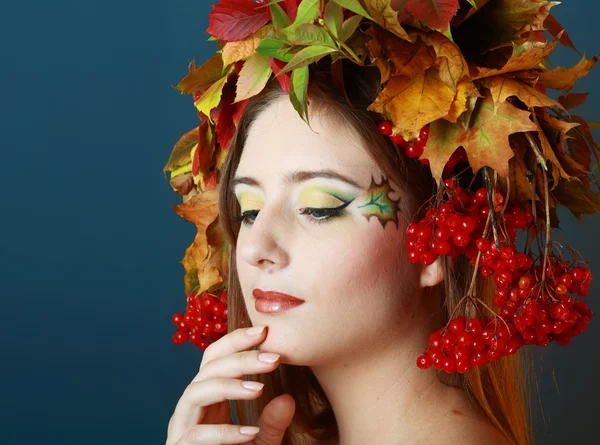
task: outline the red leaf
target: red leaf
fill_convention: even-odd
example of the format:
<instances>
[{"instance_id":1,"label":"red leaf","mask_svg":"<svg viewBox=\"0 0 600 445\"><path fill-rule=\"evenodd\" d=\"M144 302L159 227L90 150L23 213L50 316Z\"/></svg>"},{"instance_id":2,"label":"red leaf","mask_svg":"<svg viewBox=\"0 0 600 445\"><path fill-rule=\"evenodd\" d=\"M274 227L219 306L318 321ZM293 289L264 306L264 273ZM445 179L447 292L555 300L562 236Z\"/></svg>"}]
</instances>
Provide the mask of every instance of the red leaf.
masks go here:
<instances>
[{"instance_id":1,"label":"red leaf","mask_svg":"<svg viewBox=\"0 0 600 445\"><path fill-rule=\"evenodd\" d=\"M302 0L283 0L280 4L280 5L284 11L285 11L292 22L292 23L296 20L298 6L301 1Z\"/></svg>"},{"instance_id":2,"label":"red leaf","mask_svg":"<svg viewBox=\"0 0 600 445\"><path fill-rule=\"evenodd\" d=\"M287 72L279 76L276 76L284 92L289 93L291 76L291 72ZM269 64L275 75L284 67L287 65L287 62L281 61L271 56L269 58Z\"/></svg>"},{"instance_id":3,"label":"red leaf","mask_svg":"<svg viewBox=\"0 0 600 445\"><path fill-rule=\"evenodd\" d=\"M558 101L565 109L571 109L583 104L586 100L589 93L574 93L563 96L559 96Z\"/></svg>"},{"instance_id":4,"label":"red leaf","mask_svg":"<svg viewBox=\"0 0 600 445\"><path fill-rule=\"evenodd\" d=\"M207 32L218 39L226 41L234 41L243 39L256 31L269 22L269 14L266 5L258 3L252 0L221 0L218 4L214 5L209 17L209 25Z\"/></svg>"},{"instance_id":5,"label":"red leaf","mask_svg":"<svg viewBox=\"0 0 600 445\"><path fill-rule=\"evenodd\" d=\"M561 33L564 29L562 25L556 20L556 18L549 14L545 20L544 25L553 37L557 37L557 35ZM574 50L579 53L579 52L575 47L569 36L565 31L561 36L559 41L562 44L573 49Z\"/></svg>"},{"instance_id":6,"label":"red leaf","mask_svg":"<svg viewBox=\"0 0 600 445\"><path fill-rule=\"evenodd\" d=\"M432 29L445 30L449 25L449 23L453 16L457 13L459 6L459 0L407 0L406 4L406 8L413 17Z\"/></svg>"}]
</instances>

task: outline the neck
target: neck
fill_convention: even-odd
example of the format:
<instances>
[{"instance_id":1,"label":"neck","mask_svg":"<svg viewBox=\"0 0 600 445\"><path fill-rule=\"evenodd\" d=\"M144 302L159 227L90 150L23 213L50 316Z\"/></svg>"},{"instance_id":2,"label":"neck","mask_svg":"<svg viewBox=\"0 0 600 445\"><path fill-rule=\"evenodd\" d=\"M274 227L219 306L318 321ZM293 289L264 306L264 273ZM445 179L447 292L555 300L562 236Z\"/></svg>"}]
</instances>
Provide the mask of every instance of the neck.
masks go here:
<instances>
[{"instance_id":1,"label":"neck","mask_svg":"<svg viewBox=\"0 0 600 445\"><path fill-rule=\"evenodd\" d=\"M339 432L337 445L363 445L369 443L414 443L416 435L422 435L429 428L435 428L442 407L447 411L465 401L466 395L463 390L456 387L457 381L432 367L423 371L416 366L416 359L422 352L427 343L428 335L440 326L440 313L432 317L430 308L419 306L413 315L405 318L411 321L403 326L395 327L395 331L388 333L360 353L317 366L311 368L333 408Z\"/></svg>"}]
</instances>

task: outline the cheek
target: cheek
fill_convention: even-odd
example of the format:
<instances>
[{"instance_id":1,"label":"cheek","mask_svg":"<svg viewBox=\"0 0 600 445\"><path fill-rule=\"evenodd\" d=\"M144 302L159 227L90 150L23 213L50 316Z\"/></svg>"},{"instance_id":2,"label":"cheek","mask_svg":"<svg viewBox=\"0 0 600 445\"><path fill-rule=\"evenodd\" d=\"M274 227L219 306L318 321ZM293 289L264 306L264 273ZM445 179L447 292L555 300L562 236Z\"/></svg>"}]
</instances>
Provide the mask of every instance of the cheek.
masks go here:
<instances>
[{"instance_id":1,"label":"cheek","mask_svg":"<svg viewBox=\"0 0 600 445\"><path fill-rule=\"evenodd\" d=\"M319 281L310 280L317 289L328 293L323 301L329 306L342 304L357 310L352 312L360 314L366 309L363 305L382 304L402 304L398 295L409 295L414 289L416 278L412 265L406 257L403 231L388 221L385 228L373 217L366 227L350 232L345 236L336 236L319 248L317 256L305 264L312 264L312 272L314 276L321 277Z\"/></svg>"}]
</instances>

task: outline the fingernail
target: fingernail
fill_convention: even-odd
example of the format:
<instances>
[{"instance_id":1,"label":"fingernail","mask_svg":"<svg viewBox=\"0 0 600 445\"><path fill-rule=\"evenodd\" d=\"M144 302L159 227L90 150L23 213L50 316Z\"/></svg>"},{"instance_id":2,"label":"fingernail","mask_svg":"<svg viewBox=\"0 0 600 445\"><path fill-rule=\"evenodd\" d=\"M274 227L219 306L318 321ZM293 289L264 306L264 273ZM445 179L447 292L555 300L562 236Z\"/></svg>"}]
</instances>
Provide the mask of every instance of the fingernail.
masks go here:
<instances>
[{"instance_id":1,"label":"fingernail","mask_svg":"<svg viewBox=\"0 0 600 445\"><path fill-rule=\"evenodd\" d=\"M247 335L252 336L256 336L262 333L265 327L266 326L257 326L255 327L249 328L246 332Z\"/></svg>"},{"instance_id":2,"label":"fingernail","mask_svg":"<svg viewBox=\"0 0 600 445\"><path fill-rule=\"evenodd\" d=\"M277 361L278 360L280 356L279 354L267 353L260 353L258 356L258 360L265 363L273 363Z\"/></svg>"},{"instance_id":3,"label":"fingernail","mask_svg":"<svg viewBox=\"0 0 600 445\"><path fill-rule=\"evenodd\" d=\"M241 386L245 388L250 390L257 391L261 390L264 386L264 384L259 382L251 381L242 381Z\"/></svg>"},{"instance_id":4,"label":"fingernail","mask_svg":"<svg viewBox=\"0 0 600 445\"><path fill-rule=\"evenodd\" d=\"M257 434L260 430L260 428L252 426L245 426L239 428L240 433L244 435L252 435Z\"/></svg>"}]
</instances>

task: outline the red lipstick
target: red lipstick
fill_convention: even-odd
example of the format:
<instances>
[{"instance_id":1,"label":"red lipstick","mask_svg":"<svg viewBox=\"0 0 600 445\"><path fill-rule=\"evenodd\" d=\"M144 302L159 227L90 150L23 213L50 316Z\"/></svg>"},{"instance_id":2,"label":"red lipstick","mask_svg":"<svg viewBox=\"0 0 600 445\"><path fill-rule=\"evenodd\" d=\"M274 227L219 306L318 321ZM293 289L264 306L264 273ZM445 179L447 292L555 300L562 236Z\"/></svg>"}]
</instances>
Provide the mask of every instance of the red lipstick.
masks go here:
<instances>
[{"instance_id":1,"label":"red lipstick","mask_svg":"<svg viewBox=\"0 0 600 445\"><path fill-rule=\"evenodd\" d=\"M265 291L255 288L252 293L255 299L255 308L257 312L270 314L283 312L298 306L304 303L304 300L302 300L287 294L274 291Z\"/></svg>"}]
</instances>

